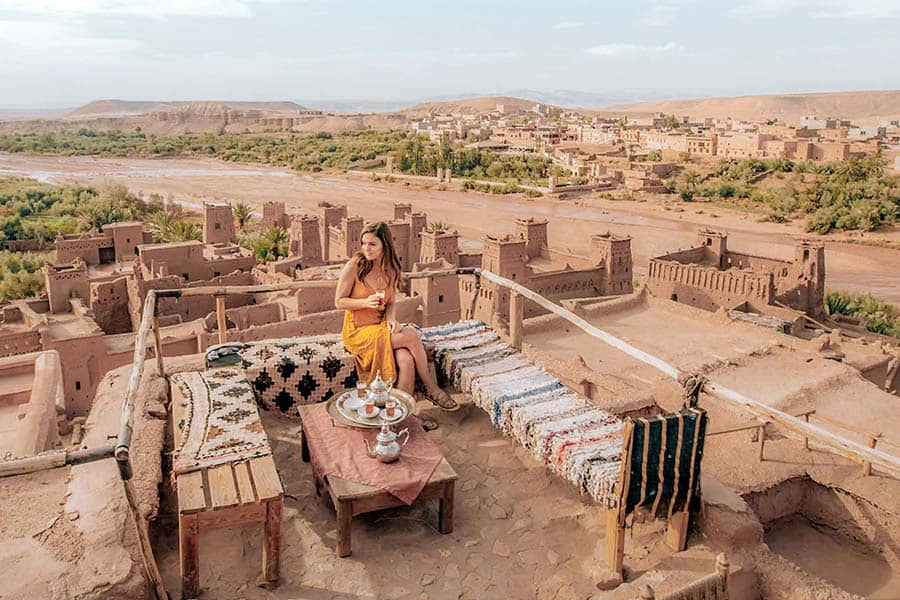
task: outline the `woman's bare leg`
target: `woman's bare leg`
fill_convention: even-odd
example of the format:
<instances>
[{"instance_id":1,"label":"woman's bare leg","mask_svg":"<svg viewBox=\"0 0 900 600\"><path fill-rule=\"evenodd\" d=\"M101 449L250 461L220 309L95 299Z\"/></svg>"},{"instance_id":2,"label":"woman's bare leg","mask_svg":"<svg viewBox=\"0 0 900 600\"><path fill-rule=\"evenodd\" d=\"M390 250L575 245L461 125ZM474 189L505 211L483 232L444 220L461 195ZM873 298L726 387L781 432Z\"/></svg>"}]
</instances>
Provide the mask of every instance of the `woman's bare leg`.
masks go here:
<instances>
[{"instance_id":1,"label":"woman's bare leg","mask_svg":"<svg viewBox=\"0 0 900 600\"><path fill-rule=\"evenodd\" d=\"M427 355L418 332L413 327L404 327L391 335L391 341L392 347L396 350L401 349L405 349L414 361L415 371L423 382L428 390L432 390L438 387L435 381L433 381L428 370L428 366Z\"/></svg>"},{"instance_id":2,"label":"woman's bare leg","mask_svg":"<svg viewBox=\"0 0 900 600\"><path fill-rule=\"evenodd\" d=\"M395 350L395 360L398 372L397 375L396 387L401 390L409 394L413 394L415 379L415 362L411 353L405 348L399 348Z\"/></svg>"},{"instance_id":3,"label":"woman's bare leg","mask_svg":"<svg viewBox=\"0 0 900 600\"><path fill-rule=\"evenodd\" d=\"M443 391L431 377L428 368L427 355L418 332L413 327L402 327L391 335L392 347L396 350L403 348L412 356L415 366L415 370L425 385L431 401L443 410L451 411L458 410L459 406L447 393Z\"/></svg>"}]
</instances>

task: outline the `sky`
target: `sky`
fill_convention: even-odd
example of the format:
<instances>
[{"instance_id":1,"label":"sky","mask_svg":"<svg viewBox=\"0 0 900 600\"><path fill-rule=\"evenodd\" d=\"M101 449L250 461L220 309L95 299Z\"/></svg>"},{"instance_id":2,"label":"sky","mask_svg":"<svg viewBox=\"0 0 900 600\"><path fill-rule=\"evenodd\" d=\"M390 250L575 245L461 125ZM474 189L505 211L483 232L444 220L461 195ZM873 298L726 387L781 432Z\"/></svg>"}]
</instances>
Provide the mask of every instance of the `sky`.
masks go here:
<instances>
[{"instance_id":1,"label":"sky","mask_svg":"<svg viewBox=\"0 0 900 600\"><path fill-rule=\"evenodd\" d=\"M0 107L66 108L101 98L136 100L313 100L335 99L408 100L463 94L493 94L516 90L572 90L606 94L626 91L648 99L823 91L900 89L900 0L557 0L192 0L0 0Z\"/></svg>"}]
</instances>

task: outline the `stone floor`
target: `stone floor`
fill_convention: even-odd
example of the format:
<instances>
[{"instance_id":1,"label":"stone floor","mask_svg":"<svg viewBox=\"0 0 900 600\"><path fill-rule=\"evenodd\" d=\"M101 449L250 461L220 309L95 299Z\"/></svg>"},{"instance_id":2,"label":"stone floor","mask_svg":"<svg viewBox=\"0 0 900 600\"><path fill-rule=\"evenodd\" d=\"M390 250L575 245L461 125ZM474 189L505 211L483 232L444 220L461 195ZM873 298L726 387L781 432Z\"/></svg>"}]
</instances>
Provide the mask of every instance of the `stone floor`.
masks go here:
<instances>
[{"instance_id":1,"label":"stone floor","mask_svg":"<svg viewBox=\"0 0 900 600\"><path fill-rule=\"evenodd\" d=\"M441 426L431 434L461 478L457 481L454 532L443 536L436 531L437 501L364 515L353 520L353 556L340 560L334 553L336 538L335 512L328 501L315 495L310 465L302 462L296 435L298 423L264 413L264 420L286 491L283 534L282 582L271 591L254 585L260 573L262 527L246 527L241 530L216 530L200 535L200 580L204 598L587 598L600 593L595 586L603 571L601 552L604 542L603 510L553 474L512 441L496 431L482 411L469 405L459 412L436 414ZM626 573L634 579L671 554L662 541L663 524L637 525L626 541ZM177 532L170 499L160 524L156 550L166 584L174 598L179 596ZM711 553L693 554L684 567L698 577L710 572Z\"/></svg>"}]
</instances>

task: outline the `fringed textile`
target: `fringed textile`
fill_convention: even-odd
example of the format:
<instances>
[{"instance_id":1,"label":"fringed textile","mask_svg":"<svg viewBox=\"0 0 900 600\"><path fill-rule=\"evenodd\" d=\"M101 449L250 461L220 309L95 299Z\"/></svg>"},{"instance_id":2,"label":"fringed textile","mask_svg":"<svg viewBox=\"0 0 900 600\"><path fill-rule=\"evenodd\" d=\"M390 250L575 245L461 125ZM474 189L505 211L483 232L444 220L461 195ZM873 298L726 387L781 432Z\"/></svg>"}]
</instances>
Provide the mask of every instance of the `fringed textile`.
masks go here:
<instances>
[{"instance_id":1,"label":"fringed textile","mask_svg":"<svg viewBox=\"0 0 900 600\"><path fill-rule=\"evenodd\" d=\"M714 573L706 576L690 584L679 590L661 596L658 600L728 600L729 596L725 577Z\"/></svg>"},{"instance_id":2,"label":"fringed textile","mask_svg":"<svg viewBox=\"0 0 900 600\"><path fill-rule=\"evenodd\" d=\"M587 399L570 390L555 377L506 344L485 323L478 321L464 321L422 330L422 339L434 352L436 365L449 382L472 397L475 404L488 413L494 426L515 439L556 473L596 500L611 506L616 503L615 488L620 473L623 421L597 408Z\"/></svg>"},{"instance_id":3,"label":"fringed textile","mask_svg":"<svg viewBox=\"0 0 900 600\"><path fill-rule=\"evenodd\" d=\"M184 421L175 424L181 431L181 445L174 450L173 471L179 474L271 454L271 449L262 426L252 390L244 374L238 367L215 369L203 372L185 372L172 375L171 382L182 398L173 400L185 402Z\"/></svg>"}]
</instances>

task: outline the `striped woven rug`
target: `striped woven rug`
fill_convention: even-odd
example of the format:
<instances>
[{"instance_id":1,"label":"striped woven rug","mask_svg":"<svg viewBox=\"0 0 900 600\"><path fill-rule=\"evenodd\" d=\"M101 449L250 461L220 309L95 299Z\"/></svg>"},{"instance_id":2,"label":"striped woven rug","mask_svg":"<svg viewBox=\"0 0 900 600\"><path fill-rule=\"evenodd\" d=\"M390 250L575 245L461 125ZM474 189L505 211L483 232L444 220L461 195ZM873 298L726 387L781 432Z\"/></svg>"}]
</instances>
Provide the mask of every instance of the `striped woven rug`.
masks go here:
<instances>
[{"instance_id":1,"label":"striped woven rug","mask_svg":"<svg viewBox=\"0 0 900 600\"><path fill-rule=\"evenodd\" d=\"M515 439L551 469L597 501L612 507L616 502L615 486L620 474L621 465L623 421L611 414L596 408L589 400L567 388L561 381L500 340L498 335L481 321L463 321L422 330L423 343L434 351L436 365L449 382L462 392L471 396L475 404L487 412L494 426Z\"/></svg>"}]
</instances>

